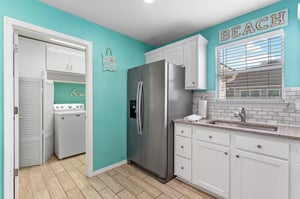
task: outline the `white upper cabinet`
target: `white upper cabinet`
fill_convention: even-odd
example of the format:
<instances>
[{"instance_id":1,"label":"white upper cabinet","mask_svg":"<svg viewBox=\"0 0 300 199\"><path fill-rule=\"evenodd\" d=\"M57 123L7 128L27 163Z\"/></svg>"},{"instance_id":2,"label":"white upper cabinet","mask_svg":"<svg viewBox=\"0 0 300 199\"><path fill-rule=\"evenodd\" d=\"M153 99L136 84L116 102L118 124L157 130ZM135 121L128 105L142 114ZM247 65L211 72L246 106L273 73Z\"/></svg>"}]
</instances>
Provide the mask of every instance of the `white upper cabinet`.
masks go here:
<instances>
[{"instance_id":1,"label":"white upper cabinet","mask_svg":"<svg viewBox=\"0 0 300 199\"><path fill-rule=\"evenodd\" d=\"M177 65L183 65L184 59L183 50L183 46L181 45L173 45L166 47L163 51L163 55L164 59L168 61L170 63Z\"/></svg>"},{"instance_id":2,"label":"white upper cabinet","mask_svg":"<svg viewBox=\"0 0 300 199\"><path fill-rule=\"evenodd\" d=\"M76 73L85 74L85 52L83 51L78 50L70 49L69 53L69 62L71 66L71 72Z\"/></svg>"},{"instance_id":3,"label":"white upper cabinet","mask_svg":"<svg viewBox=\"0 0 300 199\"><path fill-rule=\"evenodd\" d=\"M190 40L184 44L184 64L186 73L185 78L185 85L186 89L205 89L207 88L206 81L206 50L207 40L202 37L203 36L198 35L197 37L194 37Z\"/></svg>"},{"instance_id":4,"label":"white upper cabinet","mask_svg":"<svg viewBox=\"0 0 300 199\"><path fill-rule=\"evenodd\" d=\"M69 54L67 49L62 47L54 46L47 46L47 70L57 71L64 72L68 72L69 68Z\"/></svg>"},{"instance_id":5,"label":"white upper cabinet","mask_svg":"<svg viewBox=\"0 0 300 199\"><path fill-rule=\"evenodd\" d=\"M192 41L190 42L185 44L184 47L184 54L185 60L184 58L185 74L186 72L185 79L185 87L188 89L195 88L196 86L198 77L196 76L198 75L197 72L198 71L196 67L192 67L197 65L197 49L196 51L197 46L197 42L196 41ZM202 85L202 87L206 86L207 85Z\"/></svg>"},{"instance_id":6,"label":"white upper cabinet","mask_svg":"<svg viewBox=\"0 0 300 199\"><path fill-rule=\"evenodd\" d=\"M156 61L164 59L173 64L178 65L185 67L185 89L206 89L206 52L207 40L199 34L195 36L191 37L162 47L149 52L145 53L146 59L146 63L150 63Z\"/></svg>"},{"instance_id":7,"label":"white upper cabinet","mask_svg":"<svg viewBox=\"0 0 300 199\"><path fill-rule=\"evenodd\" d=\"M146 56L146 63L151 63L157 61L164 59L163 58L161 51L157 50L155 50L150 52L149 52L145 54Z\"/></svg>"},{"instance_id":8,"label":"white upper cabinet","mask_svg":"<svg viewBox=\"0 0 300 199\"><path fill-rule=\"evenodd\" d=\"M47 45L47 70L61 72L73 73L80 74L85 74L85 52L83 51L56 45Z\"/></svg>"}]
</instances>

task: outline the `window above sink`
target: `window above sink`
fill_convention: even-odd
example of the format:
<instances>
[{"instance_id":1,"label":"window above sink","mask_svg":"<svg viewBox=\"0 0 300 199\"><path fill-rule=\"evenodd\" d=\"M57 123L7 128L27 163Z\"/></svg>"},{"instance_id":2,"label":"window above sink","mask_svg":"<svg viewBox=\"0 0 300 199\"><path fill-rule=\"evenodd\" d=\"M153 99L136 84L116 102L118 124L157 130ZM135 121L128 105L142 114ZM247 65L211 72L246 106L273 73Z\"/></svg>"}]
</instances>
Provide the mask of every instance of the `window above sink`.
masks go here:
<instances>
[{"instance_id":1,"label":"window above sink","mask_svg":"<svg viewBox=\"0 0 300 199\"><path fill-rule=\"evenodd\" d=\"M223 100L273 100L277 101L282 100L283 76L284 34L283 29L271 32L219 46L216 49L218 95L218 99Z\"/></svg>"}]
</instances>

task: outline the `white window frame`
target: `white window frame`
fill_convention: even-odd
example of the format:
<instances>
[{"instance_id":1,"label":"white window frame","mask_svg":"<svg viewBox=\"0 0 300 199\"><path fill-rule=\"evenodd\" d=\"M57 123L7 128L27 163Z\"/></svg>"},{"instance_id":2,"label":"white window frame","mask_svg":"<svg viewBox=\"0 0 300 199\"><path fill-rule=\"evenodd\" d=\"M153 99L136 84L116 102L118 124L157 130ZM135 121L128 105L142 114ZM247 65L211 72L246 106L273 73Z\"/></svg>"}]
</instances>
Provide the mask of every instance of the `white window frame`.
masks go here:
<instances>
[{"instance_id":1,"label":"white window frame","mask_svg":"<svg viewBox=\"0 0 300 199\"><path fill-rule=\"evenodd\" d=\"M261 89L250 89L246 90L242 90L238 91L240 92L240 96L243 91L248 91L248 95L249 94L248 96L251 100L251 97L255 97L251 95L251 91L258 91L259 93L259 97L261 94ZM246 97L245 99L247 99ZM243 97L243 99L244 99L244 98Z\"/></svg>"},{"instance_id":2,"label":"white window frame","mask_svg":"<svg viewBox=\"0 0 300 199\"><path fill-rule=\"evenodd\" d=\"M221 45L215 47L215 76L216 93L215 98L216 96L216 101L223 102L229 102L233 101L234 102L249 103L253 102L254 103L273 103L271 102L278 103L283 102L285 101L284 88L284 58L285 50L284 48L284 52L282 55L282 66L281 70L282 74L281 94L281 98L279 99L253 99L249 98L231 99L220 99L219 94L219 87L218 66L218 62L219 64L218 57L218 53L219 49L221 49L229 47L234 46L253 41L266 38L267 37L271 37L277 35L282 35L283 41L284 43L285 41L284 29L280 29L278 30L277 30L261 34L255 36L240 40Z\"/></svg>"}]
</instances>

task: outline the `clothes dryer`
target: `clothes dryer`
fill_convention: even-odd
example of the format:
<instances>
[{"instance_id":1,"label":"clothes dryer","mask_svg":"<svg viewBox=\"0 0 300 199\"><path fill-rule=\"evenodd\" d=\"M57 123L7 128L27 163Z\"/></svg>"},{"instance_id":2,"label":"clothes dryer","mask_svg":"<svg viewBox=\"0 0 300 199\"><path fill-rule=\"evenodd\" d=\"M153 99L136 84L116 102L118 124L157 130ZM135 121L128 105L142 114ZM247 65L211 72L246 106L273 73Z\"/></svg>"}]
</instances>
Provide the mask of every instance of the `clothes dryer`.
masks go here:
<instances>
[{"instance_id":1,"label":"clothes dryer","mask_svg":"<svg viewBox=\"0 0 300 199\"><path fill-rule=\"evenodd\" d=\"M84 104L54 104L55 124L55 153L59 160L60 159L75 155L80 154L85 152L85 121L86 115L84 107Z\"/></svg>"}]
</instances>

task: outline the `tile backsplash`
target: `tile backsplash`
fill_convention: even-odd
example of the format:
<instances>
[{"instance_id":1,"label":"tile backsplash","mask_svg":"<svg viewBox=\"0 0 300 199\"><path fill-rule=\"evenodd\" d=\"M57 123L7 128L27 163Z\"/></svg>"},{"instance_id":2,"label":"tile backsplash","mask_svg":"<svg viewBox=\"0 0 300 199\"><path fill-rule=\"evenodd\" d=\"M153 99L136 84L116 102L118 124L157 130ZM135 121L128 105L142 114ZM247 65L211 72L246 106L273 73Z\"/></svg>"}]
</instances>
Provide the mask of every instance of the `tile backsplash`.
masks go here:
<instances>
[{"instance_id":1,"label":"tile backsplash","mask_svg":"<svg viewBox=\"0 0 300 199\"><path fill-rule=\"evenodd\" d=\"M245 102L221 101L216 101L216 91L198 92L193 92L193 113L196 114L198 113L198 100L201 99L207 100L207 117L210 119L214 119L233 120L238 121L241 119L234 117L234 113L238 111L240 107L245 107L246 111L246 122L255 122L277 124L300 125L300 110L296 109L295 102L300 100L300 87L293 87L291 88L285 88L283 93L285 102L278 103L266 102L260 103L256 102L252 104L250 100Z\"/></svg>"}]
</instances>

